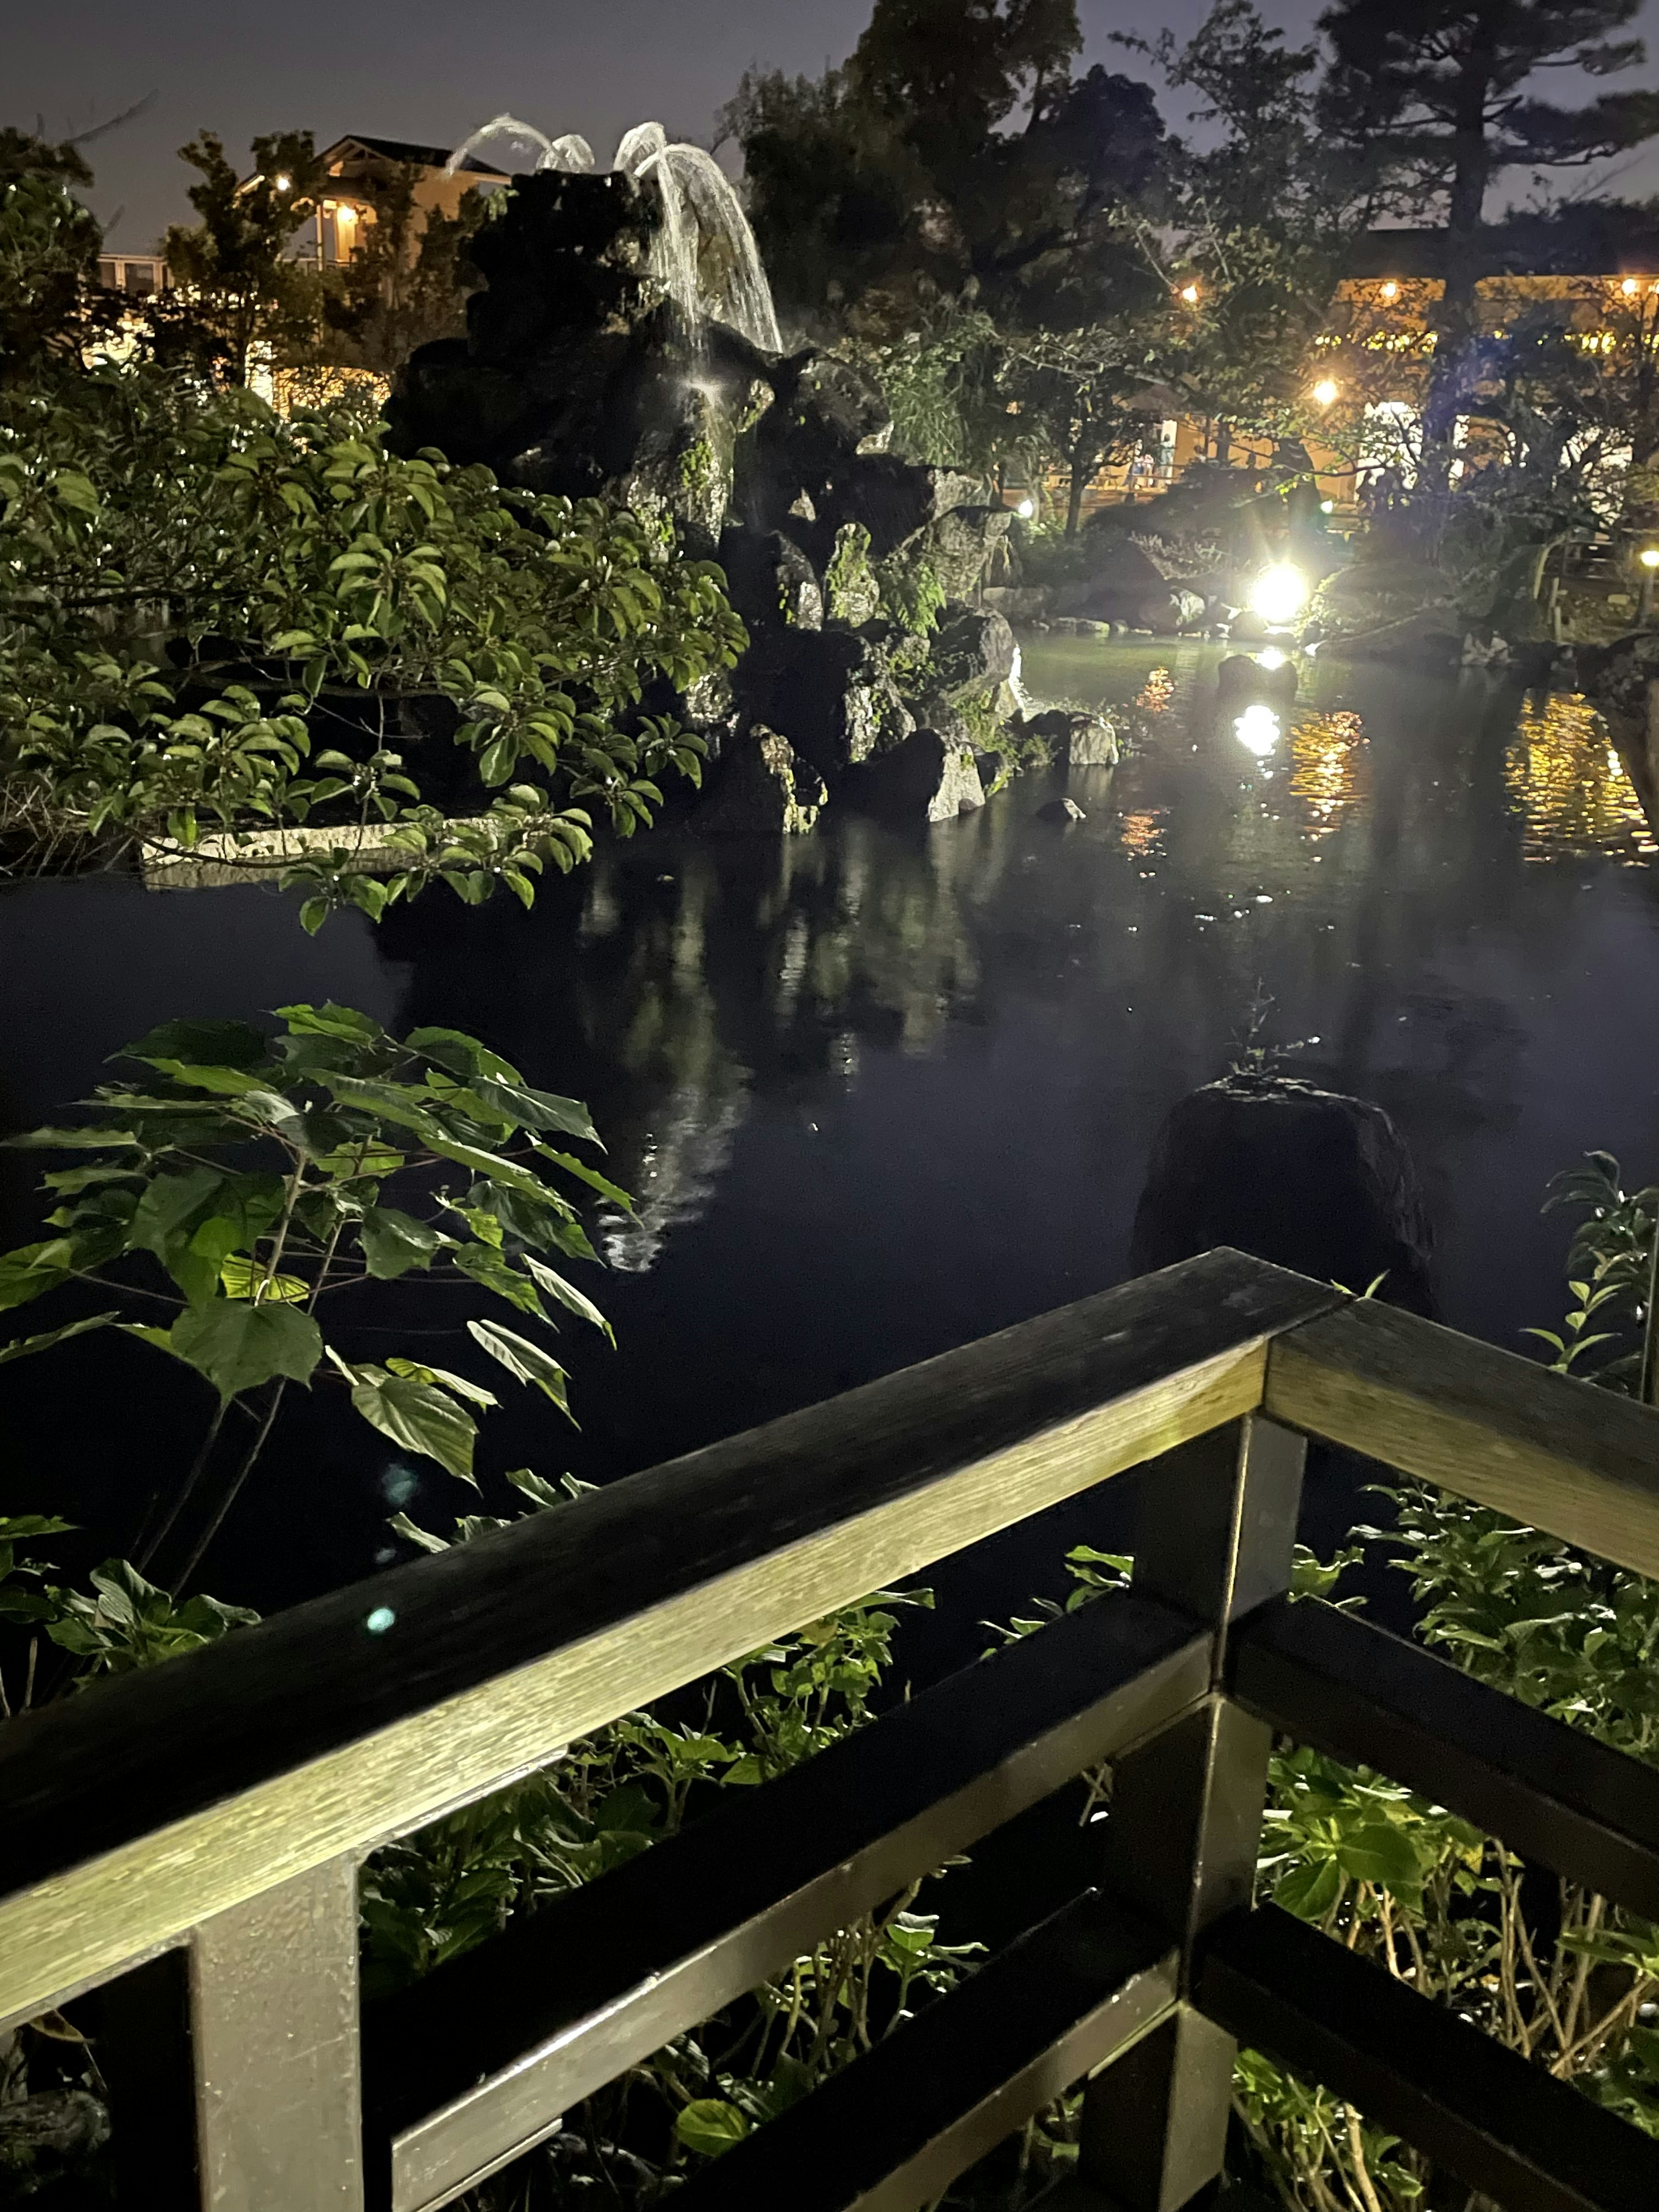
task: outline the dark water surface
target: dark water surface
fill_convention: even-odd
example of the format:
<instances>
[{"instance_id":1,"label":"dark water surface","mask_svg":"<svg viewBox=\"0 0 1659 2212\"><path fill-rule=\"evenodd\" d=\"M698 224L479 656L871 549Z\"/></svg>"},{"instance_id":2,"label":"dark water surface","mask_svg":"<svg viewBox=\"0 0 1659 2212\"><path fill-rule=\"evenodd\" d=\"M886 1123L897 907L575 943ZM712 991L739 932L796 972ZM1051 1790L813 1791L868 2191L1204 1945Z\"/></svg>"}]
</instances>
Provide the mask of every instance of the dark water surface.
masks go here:
<instances>
[{"instance_id":1,"label":"dark water surface","mask_svg":"<svg viewBox=\"0 0 1659 2212\"><path fill-rule=\"evenodd\" d=\"M289 900L258 889L155 895L123 881L23 885L0 893L0 1121L27 1127L88 1091L112 1049L170 1016L243 1013L330 994L398 1027L436 1021L475 1030L542 1085L587 1097L641 1216L605 1239L617 1272L586 1282L617 1325L621 1352L567 1332L581 1435L520 1393L486 1422L480 1464L604 1478L647 1465L1118 1280L1149 1147L1171 1103L1224 1067L1260 983L1273 996L1269 1038L1311 1039L1294 1070L1381 1101L1404 1127L1425 1177L1438 1240L1438 1296L1447 1321L1506 1346L1559 1313L1563 1224L1536 1217L1547 1176L1592 1145L1616 1152L1638 1176L1659 1172L1659 919L1650 840L1605 738L1581 701L1503 691L1478 674L1444 683L1326 668L1281 728L1213 716L1212 650L1077 643L1030 650L1027 682L1040 695L1139 703L1144 742L1124 767L1027 781L957 824L908 836L848 816L787 844L711 844L664 832L615 850L525 915L509 900L473 913L437 892L376 933L354 915L307 939ZM86 1521L89 1557L123 1545L153 1470L186 1461L206 1407L202 1388L137 1344L98 1339L9 1373L0 1510L64 1510ZM266 1609L361 1574L394 1550L383 1523L396 1504L435 1527L471 1501L459 1486L339 1414L331 1398L302 1410L211 1559L208 1586ZM390 1286L387 1334L347 1340L357 1357L406 1347L476 1371L482 1363L459 1329L472 1293ZM33 1234L31 1159L0 1154L0 1230L9 1244ZM1088 814L1066 831L1036 819L1038 806L1067 789ZM512 1495L485 1473L495 1510Z\"/></svg>"}]
</instances>

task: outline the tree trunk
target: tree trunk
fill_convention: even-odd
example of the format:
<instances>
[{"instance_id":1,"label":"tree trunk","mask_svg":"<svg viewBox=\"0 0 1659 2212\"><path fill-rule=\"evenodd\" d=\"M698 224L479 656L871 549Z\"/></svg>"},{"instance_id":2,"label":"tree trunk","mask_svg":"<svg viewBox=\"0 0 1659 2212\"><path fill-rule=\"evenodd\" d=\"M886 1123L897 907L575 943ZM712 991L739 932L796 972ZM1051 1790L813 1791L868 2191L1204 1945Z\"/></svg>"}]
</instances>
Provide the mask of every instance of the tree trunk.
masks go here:
<instances>
[{"instance_id":1,"label":"tree trunk","mask_svg":"<svg viewBox=\"0 0 1659 2212\"><path fill-rule=\"evenodd\" d=\"M1070 467L1067 509L1065 535L1069 539L1077 535L1080 522L1083 495L1095 467L1095 456L1082 447L1074 447L1069 457Z\"/></svg>"},{"instance_id":2,"label":"tree trunk","mask_svg":"<svg viewBox=\"0 0 1659 2212\"><path fill-rule=\"evenodd\" d=\"M1433 324L1436 348L1421 429L1418 489L1431 493L1443 493L1449 484L1456 428L1474 372L1484 204L1492 172L1486 119L1495 59L1487 39L1479 37L1462 64L1453 148L1454 167L1448 211L1445 268L1442 298Z\"/></svg>"}]
</instances>

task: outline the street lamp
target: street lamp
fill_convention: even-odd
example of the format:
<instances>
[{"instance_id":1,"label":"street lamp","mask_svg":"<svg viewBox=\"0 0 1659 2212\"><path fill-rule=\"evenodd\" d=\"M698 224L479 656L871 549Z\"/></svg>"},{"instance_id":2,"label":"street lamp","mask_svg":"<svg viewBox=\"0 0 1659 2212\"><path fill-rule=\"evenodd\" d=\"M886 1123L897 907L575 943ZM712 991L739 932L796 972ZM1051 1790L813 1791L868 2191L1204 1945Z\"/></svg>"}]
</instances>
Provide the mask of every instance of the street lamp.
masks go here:
<instances>
[{"instance_id":1,"label":"street lamp","mask_svg":"<svg viewBox=\"0 0 1659 2212\"><path fill-rule=\"evenodd\" d=\"M1638 611L1638 620L1646 621L1651 617L1656 573L1659 574L1659 547L1650 546L1643 549L1638 558L1644 571Z\"/></svg>"},{"instance_id":2,"label":"street lamp","mask_svg":"<svg viewBox=\"0 0 1659 2212\"><path fill-rule=\"evenodd\" d=\"M1261 572L1250 591L1250 605L1253 611L1274 628L1288 625L1305 608L1310 596L1307 580L1299 571L1288 564L1276 564Z\"/></svg>"},{"instance_id":3,"label":"street lamp","mask_svg":"<svg viewBox=\"0 0 1659 2212\"><path fill-rule=\"evenodd\" d=\"M1338 398L1340 387L1333 379L1326 378L1314 385L1312 397L1322 408L1328 408Z\"/></svg>"}]
</instances>

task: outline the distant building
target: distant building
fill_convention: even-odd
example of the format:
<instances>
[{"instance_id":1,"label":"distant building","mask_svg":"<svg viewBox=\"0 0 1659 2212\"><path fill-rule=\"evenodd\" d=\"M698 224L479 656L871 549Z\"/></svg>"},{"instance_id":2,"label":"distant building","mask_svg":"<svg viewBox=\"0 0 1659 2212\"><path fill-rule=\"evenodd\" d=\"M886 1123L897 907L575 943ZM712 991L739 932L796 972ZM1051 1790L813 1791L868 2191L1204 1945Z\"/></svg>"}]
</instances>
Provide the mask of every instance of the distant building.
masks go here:
<instances>
[{"instance_id":1,"label":"distant building","mask_svg":"<svg viewBox=\"0 0 1659 2212\"><path fill-rule=\"evenodd\" d=\"M374 221L375 201L400 167L415 170L414 202L416 210L434 210L453 220L471 192L494 192L510 180L507 175L469 157L452 176L447 170L451 149L389 138L354 134L341 138L322 152L327 174L337 185L323 197L314 219L296 236L291 250L295 257L325 266L349 261L357 249L366 223Z\"/></svg>"},{"instance_id":2,"label":"distant building","mask_svg":"<svg viewBox=\"0 0 1659 2212\"><path fill-rule=\"evenodd\" d=\"M138 298L149 298L167 289L168 273L165 258L155 254L106 253L99 258L99 283L106 289Z\"/></svg>"}]
</instances>

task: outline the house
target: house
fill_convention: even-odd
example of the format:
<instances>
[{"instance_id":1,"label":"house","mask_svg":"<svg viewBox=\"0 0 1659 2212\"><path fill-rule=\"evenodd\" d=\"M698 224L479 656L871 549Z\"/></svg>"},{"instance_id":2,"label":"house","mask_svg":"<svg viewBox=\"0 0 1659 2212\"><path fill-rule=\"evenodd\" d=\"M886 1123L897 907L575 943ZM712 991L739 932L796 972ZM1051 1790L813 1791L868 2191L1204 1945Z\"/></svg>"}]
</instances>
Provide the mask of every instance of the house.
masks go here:
<instances>
[{"instance_id":1,"label":"house","mask_svg":"<svg viewBox=\"0 0 1659 2212\"><path fill-rule=\"evenodd\" d=\"M375 204L398 170L413 170L415 210L434 211L453 220L471 192L494 193L508 181L507 176L469 156L452 176L447 169L451 149L396 139L352 133L325 149L321 157L332 185L321 200L316 216L294 240L293 257L328 267L351 259L367 223L375 220Z\"/></svg>"}]
</instances>

